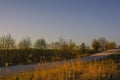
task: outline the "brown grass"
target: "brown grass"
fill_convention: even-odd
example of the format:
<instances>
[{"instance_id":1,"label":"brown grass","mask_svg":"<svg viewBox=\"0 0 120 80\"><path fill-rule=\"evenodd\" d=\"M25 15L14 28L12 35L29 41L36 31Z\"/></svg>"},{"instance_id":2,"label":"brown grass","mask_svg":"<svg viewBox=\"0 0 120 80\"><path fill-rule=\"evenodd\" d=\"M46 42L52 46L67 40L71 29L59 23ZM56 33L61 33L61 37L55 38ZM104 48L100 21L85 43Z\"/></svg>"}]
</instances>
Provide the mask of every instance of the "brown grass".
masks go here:
<instances>
[{"instance_id":1,"label":"brown grass","mask_svg":"<svg viewBox=\"0 0 120 80\"><path fill-rule=\"evenodd\" d=\"M114 61L110 60L106 60L97 62L96 61L87 63L79 62L81 61L69 62L70 63L66 62L66 61L60 64L54 65L56 64L52 63L51 64L48 68L42 67L37 70L38 71L28 72L23 73L12 75L14 76L6 76L8 77L2 76L1 75L0 80L118 80L120 79L120 75L119 71L118 66Z\"/></svg>"}]
</instances>

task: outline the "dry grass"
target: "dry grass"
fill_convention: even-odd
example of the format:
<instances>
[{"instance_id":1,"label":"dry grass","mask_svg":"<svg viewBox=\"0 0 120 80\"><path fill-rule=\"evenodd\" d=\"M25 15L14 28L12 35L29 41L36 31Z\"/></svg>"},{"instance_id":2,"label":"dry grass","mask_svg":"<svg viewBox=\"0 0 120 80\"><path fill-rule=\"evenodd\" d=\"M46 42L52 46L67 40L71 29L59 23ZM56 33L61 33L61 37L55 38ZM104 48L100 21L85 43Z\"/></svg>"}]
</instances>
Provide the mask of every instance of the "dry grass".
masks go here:
<instances>
[{"instance_id":1,"label":"dry grass","mask_svg":"<svg viewBox=\"0 0 120 80\"><path fill-rule=\"evenodd\" d=\"M52 63L51 64L48 68L42 67L36 71L31 72L27 72L13 75L14 76L8 76L6 77L2 76L1 75L0 80L120 80L120 75L118 67L119 67L114 61L110 60L106 60L97 62L96 61L87 63L79 62L81 61L70 62L69 63L67 62L66 61L60 64L54 65L56 64Z\"/></svg>"}]
</instances>

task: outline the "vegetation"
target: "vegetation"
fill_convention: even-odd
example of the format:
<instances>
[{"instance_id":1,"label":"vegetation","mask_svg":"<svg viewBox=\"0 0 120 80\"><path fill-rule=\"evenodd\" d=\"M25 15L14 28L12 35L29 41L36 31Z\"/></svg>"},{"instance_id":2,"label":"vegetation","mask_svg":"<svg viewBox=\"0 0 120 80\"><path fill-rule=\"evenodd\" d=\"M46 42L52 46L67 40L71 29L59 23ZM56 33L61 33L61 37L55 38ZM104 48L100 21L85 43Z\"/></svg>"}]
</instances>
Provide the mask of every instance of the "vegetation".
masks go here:
<instances>
[{"instance_id":1,"label":"vegetation","mask_svg":"<svg viewBox=\"0 0 120 80\"><path fill-rule=\"evenodd\" d=\"M15 48L15 40L11 37L10 33L9 35L7 35L0 37L0 49L11 49Z\"/></svg>"},{"instance_id":2,"label":"vegetation","mask_svg":"<svg viewBox=\"0 0 120 80\"><path fill-rule=\"evenodd\" d=\"M60 64L54 65L56 64L52 63L47 68L43 66L42 68L42 66L38 69L34 70L36 71L29 72L25 72L17 74L10 76L4 77L6 76L0 76L1 80L120 80L120 64L119 66L120 61L118 64L114 59L115 57L111 59L109 58L111 57L107 58L107 60L103 60L96 62L97 61L85 63L77 60L73 62L66 62L66 61ZM120 60L120 54L118 59Z\"/></svg>"},{"instance_id":3,"label":"vegetation","mask_svg":"<svg viewBox=\"0 0 120 80\"><path fill-rule=\"evenodd\" d=\"M29 37L25 37L27 38L23 38L20 42L19 40L18 48L21 49L30 49L32 45L31 40Z\"/></svg>"},{"instance_id":4,"label":"vegetation","mask_svg":"<svg viewBox=\"0 0 120 80\"><path fill-rule=\"evenodd\" d=\"M96 40L93 40L92 45L93 49L96 51L98 51L101 47L100 43Z\"/></svg>"},{"instance_id":5,"label":"vegetation","mask_svg":"<svg viewBox=\"0 0 120 80\"><path fill-rule=\"evenodd\" d=\"M106 45L107 49L113 49L117 47L117 44L114 42L110 42Z\"/></svg>"},{"instance_id":6,"label":"vegetation","mask_svg":"<svg viewBox=\"0 0 120 80\"><path fill-rule=\"evenodd\" d=\"M47 45L45 40L43 39L39 39L34 43L34 47L37 49L45 49Z\"/></svg>"},{"instance_id":7,"label":"vegetation","mask_svg":"<svg viewBox=\"0 0 120 80\"><path fill-rule=\"evenodd\" d=\"M83 51L88 47L90 47L84 43L83 43L80 45L76 45L76 44L73 40L67 41L65 39L61 38L57 41L56 42L52 42L49 44L46 42L44 38L40 38L36 40L36 41L32 43L31 38L29 37L25 37L20 40L19 43L16 43L15 39L9 34L1 37L0 38L0 49L6 49L4 50L13 49L32 49L30 48L37 49L54 49L54 50L58 49L62 49L66 50L64 49L75 50L82 49ZM110 49L120 47L118 46L117 45L113 40L112 42L107 40L103 37L96 39L93 40L92 45L91 45L94 50L99 50L103 51L107 49Z\"/></svg>"},{"instance_id":8,"label":"vegetation","mask_svg":"<svg viewBox=\"0 0 120 80\"><path fill-rule=\"evenodd\" d=\"M81 53L84 53L82 54L86 53L87 48L86 47L85 43L82 43L80 46Z\"/></svg>"},{"instance_id":9,"label":"vegetation","mask_svg":"<svg viewBox=\"0 0 120 80\"><path fill-rule=\"evenodd\" d=\"M92 46L95 51L103 51L111 49L119 48L115 42L113 40L112 42L107 40L103 37L102 37L98 39L94 39L92 43Z\"/></svg>"},{"instance_id":10,"label":"vegetation","mask_svg":"<svg viewBox=\"0 0 120 80\"><path fill-rule=\"evenodd\" d=\"M97 41L100 43L101 49L102 51L106 50L106 46L108 42L106 39L107 38L102 37L100 39L99 37Z\"/></svg>"},{"instance_id":11,"label":"vegetation","mask_svg":"<svg viewBox=\"0 0 120 80\"><path fill-rule=\"evenodd\" d=\"M86 54L79 53L81 52L78 50L74 51L76 50L72 51L66 50L65 51L61 50L49 50L33 49L16 49L18 50L14 49L16 50L0 50L0 66L5 66L7 65L5 64L9 64L7 66L19 65L29 64L38 63L50 62L54 61L58 61L72 59L74 58L86 56Z\"/></svg>"},{"instance_id":12,"label":"vegetation","mask_svg":"<svg viewBox=\"0 0 120 80\"><path fill-rule=\"evenodd\" d=\"M19 41L19 43L16 43L14 38L12 38L10 34L5 36L0 37L0 66L2 67L7 66L20 65L38 63L42 63L51 62L51 64L50 65L46 67L44 66L40 66L40 68L36 68L36 69L30 72L27 72L23 71L22 73L18 73L18 74L3 76L5 75L0 75L0 80L120 80L120 59L120 55L113 55L108 57L103 60L99 61L87 62L82 62L78 60L69 62L66 61L71 59L83 57L90 54L102 51L109 49L117 48L117 44L114 42L108 41L104 38L94 39L92 43L92 49L91 49L84 43L83 43L80 45L76 45L76 43L74 41L70 40L71 41L67 41L61 37L59 41L53 42L50 44L49 44L42 38L38 39L32 44L31 38L30 37L26 37ZM65 62L59 63L54 61L63 61Z\"/></svg>"},{"instance_id":13,"label":"vegetation","mask_svg":"<svg viewBox=\"0 0 120 80\"><path fill-rule=\"evenodd\" d=\"M40 63L56 61L66 60L75 58L80 57L86 56L86 55L102 51L104 49L110 49L118 47L116 46L118 45L114 42L110 42L108 41L104 38L94 39L92 43L92 46L93 50L88 47L85 43L80 44L82 45L76 45L76 44L73 40L67 41L65 39L61 38L57 41L56 42L52 42L49 44L46 42L44 38L40 38L36 40L33 44L30 37L25 37L21 39L18 43L14 42L17 41L9 34L7 35L0 37L0 66L5 66L22 65L27 64Z\"/></svg>"},{"instance_id":14,"label":"vegetation","mask_svg":"<svg viewBox=\"0 0 120 80\"><path fill-rule=\"evenodd\" d=\"M106 60L110 59L114 61L115 63L120 64L120 52L116 52L119 54L114 54L103 59Z\"/></svg>"}]
</instances>

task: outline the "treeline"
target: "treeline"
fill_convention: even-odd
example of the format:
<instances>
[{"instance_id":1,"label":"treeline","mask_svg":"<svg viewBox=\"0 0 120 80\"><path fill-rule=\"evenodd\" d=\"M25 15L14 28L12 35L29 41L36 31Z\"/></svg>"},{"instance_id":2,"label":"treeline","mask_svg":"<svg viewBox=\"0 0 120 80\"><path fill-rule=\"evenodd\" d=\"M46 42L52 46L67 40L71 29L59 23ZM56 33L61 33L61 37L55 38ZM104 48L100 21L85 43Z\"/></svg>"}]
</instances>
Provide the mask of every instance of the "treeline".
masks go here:
<instances>
[{"instance_id":1,"label":"treeline","mask_svg":"<svg viewBox=\"0 0 120 80\"><path fill-rule=\"evenodd\" d=\"M111 49L120 48L120 46L117 45L116 42L112 41L105 40L107 39L103 37L100 38L96 39L95 38L92 42L92 48L96 51L103 51Z\"/></svg>"},{"instance_id":2,"label":"treeline","mask_svg":"<svg viewBox=\"0 0 120 80\"><path fill-rule=\"evenodd\" d=\"M56 49L54 50L59 49L68 49L68 48L72 49L76 49L79 47L77 46L76 46L75 42L74 42L71 40L68 42L65 40L61 38L60 40L55 42L51 42L51 44L49 44L44 40L46 39L40 38L36 40L36 41L32 43L31 38L29 37L25 37L21 39L17 44L16 41L10 34L8 35L7 35L0 37L0 49L6 49L4 50L8 49L6 50L11 49L32 49L30 48L35 49Z\"/></svg>"},{"instance_id":3,"label":"treeline","mask_svg":"<svg viewBox=\"0 0 120 80\"><path fill-rule=\"evenodd\" d=\"M80 44L82 45L78 45L73 41L72 40L66 41L65 39L61 38L58 40L60 41L52 42L49 44L44 40L46 39L41 38L36 40L36 41L32 43L31 38L29 37L22 38L17 44L16 41L9 33L8 35L2 36L0 38L0 66L5 66L18 65L29 64L36 63L40 63L52 61L58 61L71 59L79 57L83 57L87 52L87 54L94 53L102 51L109 49L118 48L117 44L115 42L111 42L107 40L104 38L94 39L91 44L92 48L92 49L84 43Z\"/></svg>"},{"instance_id":4,"label":"treeline","mask_svg":"<svg viewBox=\"0 0 120 80\"><path fill-rule=\"evenodd\" d=\"M102 37L98 39L94 39L91 44L91 46L86 45L85 43L80 44L82 45L78 45L72 40L66 41L65 39L61 38L57 41L56 42L52 42L49 44L46 42L44 38L40 38L38 39L34 42L32 42L30 37L25 37L21 39L17 44L16 41L9 33L8 35L2 36L0 38L0 48L1 50L6 49L4 50L13 49L32 49L30 48L35 49L48 49L61 50L59 49L63 50L66 49L64 50L68 49L75 50L83 49L84 52L84 49L90 49L90 47L92 47L92 49L96 51L101 50L101 51L109 49L117 48L120 47L120 46L119 46L113 41L109 41L107 40L103 37Z\"/></svg>"}]
</instances>

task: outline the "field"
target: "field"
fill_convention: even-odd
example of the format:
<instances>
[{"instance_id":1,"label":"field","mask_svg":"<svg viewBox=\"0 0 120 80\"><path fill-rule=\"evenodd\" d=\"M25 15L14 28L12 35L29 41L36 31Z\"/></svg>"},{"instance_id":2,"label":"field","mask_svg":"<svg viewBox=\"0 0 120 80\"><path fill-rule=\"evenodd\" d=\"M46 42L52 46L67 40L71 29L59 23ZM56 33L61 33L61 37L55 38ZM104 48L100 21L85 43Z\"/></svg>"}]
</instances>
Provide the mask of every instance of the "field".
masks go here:
<instances>
[{"instance_id":1,"label":"field","mask_svg":"<svg viewBox=\"0 0 120 80\"><path fill-rule=\"evenodd\" d=\"M87 62L88 63L82 62L77 60L73 62L69 62L69 63L65 61L63 63L55 65L56 64L52 63L51 64L49 67L45 68L46 67L41 67L35 71L29 72L25 72L17 74L10 76L0 76L0 80L120 80L120 54L116 55L112 55L104 59L99 61Z\"/></svg>"}]
</instances>

